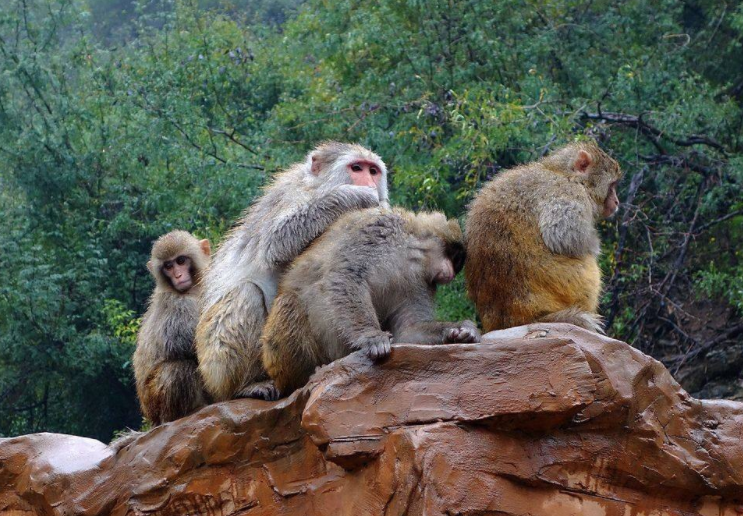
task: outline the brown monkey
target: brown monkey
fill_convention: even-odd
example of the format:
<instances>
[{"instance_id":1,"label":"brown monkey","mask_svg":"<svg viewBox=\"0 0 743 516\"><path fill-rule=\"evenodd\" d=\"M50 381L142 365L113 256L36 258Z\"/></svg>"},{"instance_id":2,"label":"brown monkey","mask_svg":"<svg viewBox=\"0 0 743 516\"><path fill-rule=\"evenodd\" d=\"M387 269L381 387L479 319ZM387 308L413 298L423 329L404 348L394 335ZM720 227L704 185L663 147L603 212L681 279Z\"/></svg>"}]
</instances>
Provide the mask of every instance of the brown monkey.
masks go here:
<instances>
[{"instance_id":1,"label":"brown monkey","mask_svg":"<svg viewBox=\"0 0 743 516\"><path fill-rule=\"evenodd\" d=\"M346 214L335 223L301 255L297 258L281 281L279 292L261 337L264 365L282 396L306 383L316 366L328 363L357 350L364 350L374 361L390 354L390 342L429 343L479 342L480 334L473 322L435 322L434 317L434 297L437 285L450 282L463 265L464 253L462 233L458 223L439 213L414 214L408 211L377 208Z\"/></svg>"},{"instance_id":2,"label":"brown monkey","mask_svg":"<svg viewBox=\"0 0 743 516\"><path fill-rule=\"evenodd\" d=\"M156 285L138 335L133 361L138 396L143 414L155 425L181 418L195 411L207 402L198 370L194 345L194 334L198 316L199 279L209 262L210 249L209 240L198 240L187 231L173 231L161 237L154 243L148 268L155 279Z\"/></svg>"},{"instance_id":3,"label":"brown monkey","mask_svg":"<svg viewBox=\"0 0 743 516\"><path fill-rule=\"evenodd\" d=\"M207 390L216 401L240 397L274 398L276 393L261 363L260 334L275 296L279 276L295 257L299 254L332 223L345 212L387 204L387 169L380 157L361 146L330 141L319 146L310 153L305 161L296 164L276 176L273 182L247 212L216 253L206 276L206 285L202 300L202 311L196 334L196 344L200 370Z\"/></svg>"},{"instance_id":4,"label":"brown monkey","mask_svg":"<svg viewBox=\"0 0 743 516\"><path fill-rule=\"evenodd\" d=\"M568 145L538 161L503 172L483 187L471 205L465 231L468 252L465 273L468 291L477 308L485 332L540 321L567 322L595 331L602 331L601 318L597 315L598 301L601 288L601 274L596 260L600 250L600 241L595 225L599 219L612 216L620 206L615 187L622 175L618 164L594 143L583 142Z\"/></svg>"}]
</instances>

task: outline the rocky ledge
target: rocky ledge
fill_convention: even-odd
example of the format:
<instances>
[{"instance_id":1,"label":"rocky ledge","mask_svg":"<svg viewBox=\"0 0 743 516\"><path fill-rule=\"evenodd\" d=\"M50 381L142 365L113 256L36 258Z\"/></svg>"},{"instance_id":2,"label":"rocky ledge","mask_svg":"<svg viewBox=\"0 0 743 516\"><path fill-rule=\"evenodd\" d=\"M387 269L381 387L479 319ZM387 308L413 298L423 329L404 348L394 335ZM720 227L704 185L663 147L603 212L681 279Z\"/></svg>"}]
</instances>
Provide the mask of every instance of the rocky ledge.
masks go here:
<instances>
[{"instance_id":1,"label":"rocky ledge","mask_svg":"<svg viewBox=\"0 0 743 516\"><path fill-rule=\"evenodd\" d=\"M736 515L743 512L743 404L723 401L698 401L684 392L660 363L624 344L565 324L537 324L488 334L479 345L396 345L387 361L375 365L357 353L319 370L307 387L276 403L240 400L212 405L189 417L154 429L116 453L99 441L62 435L40 434L0 440L0 515L187 515L533 515Z\"/></svg>"}]
</instances>

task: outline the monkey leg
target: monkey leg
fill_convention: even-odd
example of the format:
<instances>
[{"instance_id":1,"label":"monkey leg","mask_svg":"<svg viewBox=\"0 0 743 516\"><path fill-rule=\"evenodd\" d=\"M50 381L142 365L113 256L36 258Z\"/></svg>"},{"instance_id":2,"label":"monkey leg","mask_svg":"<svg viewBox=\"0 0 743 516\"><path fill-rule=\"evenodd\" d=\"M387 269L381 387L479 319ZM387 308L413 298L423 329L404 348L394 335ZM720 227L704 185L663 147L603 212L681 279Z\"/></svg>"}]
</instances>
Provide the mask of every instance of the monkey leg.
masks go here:
<instances>
[{"instance_id":1,"label":"monkey leg","mask_svg":"<svg viewBox=\"0 0 743 516\"><path fill-rule=\"evenodd\" d=\"M145 388L148 395L141 400L146 417L155 425L175 420L190 414L207 404L194 360L175 360L162 362L153 369L148 378Z\"/></svg>"},{"instance_id":2,"label":"monkey leg","mask_svg":"<svg viewBox=\"0 0 743 516\"><path fill-rule=\"evenodd\" d=\"M307 315L296 296L289 293L285 293L276 298L261 338L264 366L280 395L285 396L306 383L313 372L316 366L330 361L320 351L312 333Z\"/></svg>"},{"instance_id":3,"label":"monkey leg","mask_svg":"<svg viewBox=\"0 0 743 516\"><path fill-rule=\"evenodd\" d=\"M199 364L199 371L203 379L205 388L215 401L222 401L232 399L245 387L257 381L267 380L267 376L261 360L260 335L264 325L266 314L263 294L260 288L252 283L246 282L231 292L203 314L196 331L196 346Z\"/></svg>"},{"instance_id":4,"label":"monkey leg","mask_svg":"<svg viewBox=\"0 0 743 516\"><path fill-rule=\"evenodd\" d=\"M570 308L549 314L540 318L540 322L557 322L573 324L591 331L604 334L603 322L601 316L595 313L584 311L577 307L570 307Z\"/></svg>"}]
</instances>

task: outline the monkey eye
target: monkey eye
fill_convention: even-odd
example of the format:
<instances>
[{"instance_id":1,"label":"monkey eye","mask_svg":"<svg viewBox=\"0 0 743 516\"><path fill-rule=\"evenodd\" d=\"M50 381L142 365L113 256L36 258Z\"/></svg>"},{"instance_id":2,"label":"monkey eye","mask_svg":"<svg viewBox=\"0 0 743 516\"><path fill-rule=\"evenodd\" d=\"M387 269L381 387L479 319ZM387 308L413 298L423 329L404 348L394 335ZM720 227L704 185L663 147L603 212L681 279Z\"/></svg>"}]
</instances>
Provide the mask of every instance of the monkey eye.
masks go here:
<instances>
[{"instance_id":1,"label":"monkey eye","mask_svg":"<svg viewBox=\"0 0 743 516\"><path fill-rule=\"evenodd\" d=\"M375 167L370 167L370 171L371 175L377 175L379 172L379 170Z\"/></svg>"},{"instance_id":2,"label":"monkey eye","mask_svg":"<svg viewBox=\"0 0 743 516\"><path fill-rule=\"evenodd\" d=\"M179 265L184 265L186 262L186 257L184 256L180 256L176 258L175 262Z\"/></svg>"},{"instance_id":3,"label":"monkey eye","mask_svg":"<svg viewBox=\"0 0 743 516\"><path fill-rule=\"evenodd\" d=\"M351 170L355 172L359 172L362 171L363 167L359 164L357 163L355 163L351 165Z\"/></svg>"},{"instance_id":4,"label":"monkey eye","mask_svg":"<svg viewBox=\"0 0 743 516\"><path fill-rule=\"evenodd\" d=\"M173 263L170 261L164 263L163 268L165 270L171 270L173 267Z\"/></svg>"}]
</instances>

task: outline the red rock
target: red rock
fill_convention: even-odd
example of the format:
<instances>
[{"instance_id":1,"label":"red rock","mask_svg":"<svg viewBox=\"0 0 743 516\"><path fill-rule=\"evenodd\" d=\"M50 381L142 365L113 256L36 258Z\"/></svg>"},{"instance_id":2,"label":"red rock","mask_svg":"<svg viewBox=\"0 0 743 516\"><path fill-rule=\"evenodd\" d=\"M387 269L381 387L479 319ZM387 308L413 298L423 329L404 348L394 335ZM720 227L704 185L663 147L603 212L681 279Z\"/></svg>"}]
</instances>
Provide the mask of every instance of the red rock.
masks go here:
<instances>
[{"instance_id":1,"label":"red rock","mask_svg":"<svg viewBox=\"0 0 743 516\"><path fill-rule=\"evenodd\" d=\"M307 387L276 403L240 400L212 405L189 417L157 428L116 453L95 440L60 435L40 434L0 440L0 515L174 515L197 514L270 515L573 515L738 515L743 504L743 404L724 401L699 401L688 396L659 362L620 342L567 325L539 324L486 334L481 345L396 345L389 359L376 365L357 353L320 369Z\"/></svg>"}]
</instances>

